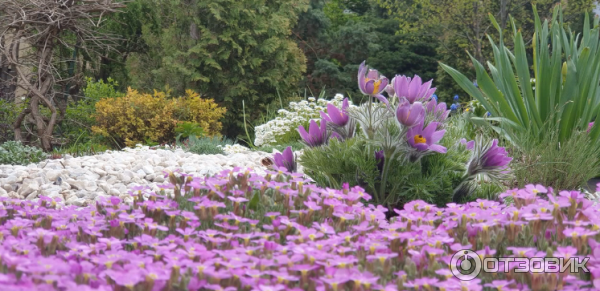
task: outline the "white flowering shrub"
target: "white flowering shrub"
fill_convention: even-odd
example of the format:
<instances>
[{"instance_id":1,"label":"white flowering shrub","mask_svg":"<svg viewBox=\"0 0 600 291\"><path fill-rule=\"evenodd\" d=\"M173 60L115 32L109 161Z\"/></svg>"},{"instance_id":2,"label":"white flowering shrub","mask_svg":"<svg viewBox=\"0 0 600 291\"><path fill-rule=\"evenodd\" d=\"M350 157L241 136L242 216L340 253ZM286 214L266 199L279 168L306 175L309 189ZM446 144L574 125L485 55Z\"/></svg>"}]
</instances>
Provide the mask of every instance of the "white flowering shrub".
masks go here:
<instances>
[{"instance_id":1,"label":"white flowering shrub","mask_svg":"<svg viewBox=\"0 0 600 291\"><path fill-rule=\"evenodd\" d=\"M230 154L245 152L250 151L250 149L241 145L237 144L232 144L234 145L228 144L227 144L223 146L219 145L217 145L218 148L222 149L224 153L229 155Z\"/></svg>"},{"instance_id":2,"label":"white flowering shrub","mask_svg":"<svg viewBox=\"0 0 600 291\"><path fill-rule=\"evenodd\" d=\"M296 129L301 125L307 127L311 119L320 119L320 111L327 112L327 105L332 104L341 109L344 96L338 93L332 100L321 99L317 100L314 96L299 102L289 102L289 110L284 109L280 109L276 118L264 124L255 127L255 146L285 144L299 140L300 137ZM350 107L355 107L350 100Z\"/></svg>"}]
</instances>

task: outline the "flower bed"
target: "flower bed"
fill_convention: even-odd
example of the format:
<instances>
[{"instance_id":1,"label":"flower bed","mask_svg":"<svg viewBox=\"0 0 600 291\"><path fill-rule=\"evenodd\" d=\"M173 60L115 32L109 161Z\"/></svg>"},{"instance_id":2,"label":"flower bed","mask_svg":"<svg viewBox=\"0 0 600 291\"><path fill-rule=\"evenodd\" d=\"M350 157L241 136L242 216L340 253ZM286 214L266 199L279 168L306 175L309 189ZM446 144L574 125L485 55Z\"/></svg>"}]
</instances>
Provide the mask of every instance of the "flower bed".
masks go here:
<instances>
[{"instance_id":1,"label":"flower bed","mask_svg":"<svg viewBox=\"0 0 600 291\"><path fill-rule=\"evenodd\" d=\"M599 247L596 242L600 221L597 210L577 191L563 191L556 196L551 189L531 185L524 189L513 189L501 195L512 197L514 203L508 206L498 202L481 200L464 205L450 204L444 209L419 201L408 202L403 210L394 210L399 215L387 222L384 207L363 203L371 197L360 188L324 189L308 184L300 175L271 172L264 177L236 168L208 178L195 178L182 174L169 173L166 188L175 189L172 200L159 193L150 193L150 200L141 200L149 190L140 187L132 189L133 205L126 205L117 198L99 202L93 207L78 209L74 207L58 208L56 202L44 197L38 202L6 199L0 200L0 284L7 290L226 290L479 290L486 286L500 290L520 289L547 290L585 290L590 283L588 274L515 273L512 265L508 274L481 274L476 280L463 281L454 278L448 266L453 253L462 249L475 249L480 256L557 257L591 256L588 267L597 279Z\"/></svg>"}]
</instances>

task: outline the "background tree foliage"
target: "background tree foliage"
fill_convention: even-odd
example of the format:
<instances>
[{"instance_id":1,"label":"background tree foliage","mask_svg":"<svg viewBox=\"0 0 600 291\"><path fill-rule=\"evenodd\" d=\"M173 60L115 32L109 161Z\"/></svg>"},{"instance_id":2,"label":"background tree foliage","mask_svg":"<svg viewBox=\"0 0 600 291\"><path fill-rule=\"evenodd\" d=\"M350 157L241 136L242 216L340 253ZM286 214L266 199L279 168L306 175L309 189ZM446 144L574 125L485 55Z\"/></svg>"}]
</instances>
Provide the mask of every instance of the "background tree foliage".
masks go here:
<instances>
[{"instance_id":1,"label":"background tree foliage","mask_svg":"<svg viewBox=\"0 0 600 291\"><path fill-rule=\"evenodd\" d=\"M241 133L242 125L242 100L244 100L250 118L258 116L264 107L275 99L278 91L282 94L289 94L297 89L297 84L306 68L304 54L290 37L292 27L296 24L298 14L307 9L307 1L289 0L164 0L155 2L158 11L157 20L160 29L153 29L152 24L144 24L142 28L142 37L148 47L147 53L132 53L126 62L132 86L143 90L150 90L167 85L175 95L181 94L187 89L192 89L202 94L203 98L211 98L228 109L224 124L224 134L234 137Z\"/></svg>"},{"instance_id":2,"label":"background tree foliage","mask_svg":"<svg viewBox=\"0 0 600 291\"><path fill-rule=\"evenodd\" d=\"M375 1L363 0L311 0L310 7L306 12L300 15L300 19L294 31L294 35L307 58L307 73L300 85L301 95L303 90L308 90L315 96L325 88L326 95L330 96L336 93L342 93L351 96L356 101L362 97L358 92L356 83L358 64L365 60L391 79L396 72L409 75L418 74L427 79L433 78L437 65L436 39L432 38L414 36L412 42L401 42L402 39L407 39L407 34L398 34L399 23L386 10L381 8Z\"/></svg>"},{"instance_id":3,"label":"background tree foliage","mask_svg":"<svg viewBox=\"0 0 600 291\"><path fill-rule=\"evenodd\" d=\"M437 39L438 46L437 51L442 62L450 64L464 72L472 72L472 68L465 51L469 52L480 62L484 64L491 54L487 37L497 38L489 21L488 14L492 14L498 21L501 28L508 29L509 15L515 18L518 26L522 27L523 35L534 35L532 0L411 0L407 1L385 0L377 0L378 4L387 10L399 23L399 32L403 34ZM594 7L594 0L577 0L573 1L562 1L564 9L565 23L570 25L576 32L581 31L584 11L591 11ZM438 94L442 100L449 101L455 93L464 92L438 67L436 83L441 87ZM551 16L553 7L562 2L553 0L540 0L535 2L542 18L547 18ZM467 101L465 93L460 101ZM530 44L531 39L527 39L525 43ZM406 41L414 41L408 37ZM469 78L475 76L467 74Z\"/></svg>"}]
</instances>

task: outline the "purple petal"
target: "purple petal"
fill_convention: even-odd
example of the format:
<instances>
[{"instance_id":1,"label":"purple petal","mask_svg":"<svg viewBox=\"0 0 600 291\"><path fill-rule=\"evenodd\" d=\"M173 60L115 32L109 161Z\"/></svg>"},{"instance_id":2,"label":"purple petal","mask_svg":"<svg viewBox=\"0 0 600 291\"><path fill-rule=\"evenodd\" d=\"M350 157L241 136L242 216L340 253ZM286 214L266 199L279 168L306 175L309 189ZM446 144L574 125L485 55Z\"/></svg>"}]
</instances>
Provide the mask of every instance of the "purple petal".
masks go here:
<instances>
[{"instance_id":1,"label":"purple petal","mask_svg":"<svg viewBox=\"0 0 600 291\"><path fill-rule=\"evenodd\" d=\"M298 131L301 137L305 142L309 143L310 139L310 135L306 131L302 125L301 124L298 128Z\"/></svg>"},{"instance_id":2,"label":"purple petal","mask_svg":"<svg viewBox=\"0 0 600 291\"><path fill-rule=\"evenodd\" d=\"M365 88L366 82L365 77L367 69L366 65L366 61L363 61L359 67L358 76L358 84L359 88L363 94L367 94Z\"/></svg>"},{"instance_id":3,"label":"purple petal","mask_svg":"<svg viewBox=\"0 0 600 291\"><path fill-rule=\"evenodd\" d=\"M428 114L431 114L435 112L435 108L437 107L437 101L435 99L431 99L431 100L427 102L426 109L428 110L426 110Z\"/></svg>"},{"instance_id":4,"label":"purple petal","mask_svg":"<svg viewBox=\"0 0 600 291\"><path fill-rule=\"evenodd\" d=\"M289 163L293 163L294 161L294 157L293 153L292 148L293 147L289 146L283 151L283 155L282 156L285 161Z\"/></svg>"},{"instance_id":5,"label":"purple petal","mask_svg":"<svg viewBox=\"0 0 600 291\"><path fill-rule=\"evenodd\" d=\"M389 103L387 99L388 98L386 98L382 95L380 94L375 95L373 96L378 99L380 102L385 103L389 108Z\"/></svg>"},{"instance_id":6,"label":"purple petal","mask_svg":"<svg viewBox=\"0 0 600 291\"><path fill-rule=\"evenodd\" d=\"M374 80L370 80L366 82L365 87L365 94L368 95L374 95L375 93L374 94L375 87L374 83L377 82Z\"/></svg>"},{"instance_id":7,"label":"purple petal","mask_svg":"<svg viewBox=\"0 0 600 291\"><path fill-rule=\"evenodd\" d=\"M436 143L442 139L446 131L444 130L434 132L431 136L431 142L429 143L429 139L428 141L428 145L429 144L433 144Z\"/></svg>"},{"instance_id":8,"label":"purple petal","mask_svg":"<svg viewBox=\"0 0 600 291\"><path fill-rule=\"evenodd\" d=\"M378 80L379 78L379 72L377 70L373 69L369 69L369 71L367 75L367 78L371 80Z\"/></svg>"},{"instance_id":9,"label":"purple petal","mask_svg":"<svg viewBox=\"0 0 600 291\"><path fill-rule=\"evenodd\" d=\"M323 120L331 121L330 117L324 112L322 111L321 110L320 115Z\"/></svg>"},{"instance_id":10,"label":"purple petal","mask_svg":"<svg viewBox=\"0 0 600 291\"><path fill-rule=\"evenodd\" d=\"M406 97L408 94L408 87L410 83L410 79L405 76L396 75L392 84L397 97Z\"/></svg>"},{"instance_id":11,"label":"purple petal","mask_svg":"<svg viewBox=\"0 0 600 291\"><path fill-rule=\"evenodd\" d=\"M429 148L432 152L433 151L444 154L448 151L447 150L446 148L442 146L437 144L434 144L429 147Z\"/></svg>"},{"instance_id":12,"label":"purple petal","mask_svg":"<svg viewBox=\"0 0 600 291\"><path fill-rule=\"evenodd\" d=\"M425 129L424 127L422 134L426 140L427 140L431 139L433 134L437 128L438 124L437 122L431 122Z\"/></svg>"},{"instance_id":13,"label":"purple petal","mask_svg":"<svg viewBox=\"0 0 600 291\"><path fill-rule=\"evenodd\" d=\"M421 151L425 151L430 147L427 144L423 143L418 143L420 144L415 144L414 146L417 150Z\"/></svg>"}]
</instances>

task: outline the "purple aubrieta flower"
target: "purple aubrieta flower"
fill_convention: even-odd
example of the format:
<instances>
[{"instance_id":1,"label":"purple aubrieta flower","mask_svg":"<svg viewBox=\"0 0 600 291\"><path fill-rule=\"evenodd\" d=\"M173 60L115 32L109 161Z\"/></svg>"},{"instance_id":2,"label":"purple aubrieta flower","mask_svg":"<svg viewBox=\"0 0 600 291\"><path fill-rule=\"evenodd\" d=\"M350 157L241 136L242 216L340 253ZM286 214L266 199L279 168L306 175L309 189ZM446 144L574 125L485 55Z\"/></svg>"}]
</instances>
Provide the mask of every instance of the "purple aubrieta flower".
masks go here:
<instances>
[{"instance_id":1,"label":"purple aubrieta flower","mask_svg":"<svg viewBox=\"0 0 600 291\"><path fill-rule=\"evenodd\" d=\"M424 101L429 100L436 90L436 88L431 88L432 83L433 79L423 84L420 77L416 75L412 78L400 75L396 75L393 79L392 84L397 97L400 98L404 98L411 104L417 101Z\"/></svg>"},{"instance_id":2,"label":"purple aubrieta flower","mask_svg":"<svg viewBox=\"0 0 600 291\"><path fill-rule=\"evenodd\" d=\"M441 153L446 153L447 149L441 145L437 144L443 137L445 133L445 130L436 131L438 124L437 122L431 122L427 127L423 128L423 123L418 124L408 130L407 135L407 141L411 147L416 149L421 152L430 151Z\"/></svg>"},{"instance_id":3,"label":"purple aubrieta flower","mask_svg":"<svg viewBox=\"0 0 600 291\"><path fill-rule=\"evenodd\" d=\"M366 95L372 96L376 98L387 105L389 105L388 100L381 94L387 86L389 81L385 76L380 75L377 70L369 69L366 65L366 61L362 62L359 68L358 75L358 85L361 92Z\"/></svg>"}]
</instances>

